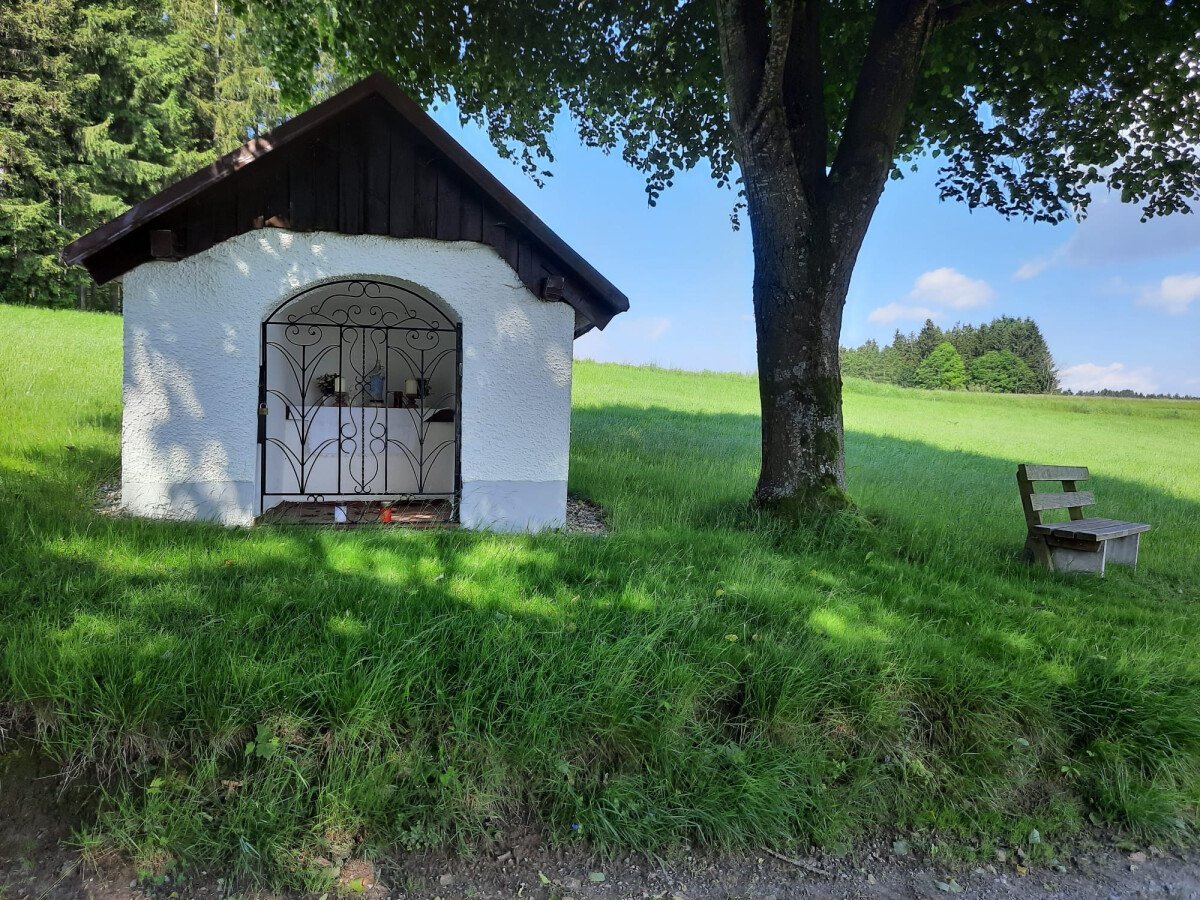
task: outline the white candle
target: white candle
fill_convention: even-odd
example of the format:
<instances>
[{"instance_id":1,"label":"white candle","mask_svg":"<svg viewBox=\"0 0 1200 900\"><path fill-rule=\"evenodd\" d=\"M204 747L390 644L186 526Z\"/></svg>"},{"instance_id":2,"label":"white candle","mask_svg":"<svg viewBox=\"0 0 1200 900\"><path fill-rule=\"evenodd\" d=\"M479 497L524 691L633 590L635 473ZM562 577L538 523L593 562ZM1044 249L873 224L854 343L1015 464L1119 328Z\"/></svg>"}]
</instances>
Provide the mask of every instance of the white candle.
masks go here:
<instances>
[{"instance_id":1,"label":"white candle","mask_svg":"<svg viewBox=\"0 0 1200 900\"><path fill-rule=\"evenodd\" d=\"M418 380L410 378L405 380L404 387L405 393L410 396L416 396L418 392L417 381Z\"/></svg>"}]
</instances>

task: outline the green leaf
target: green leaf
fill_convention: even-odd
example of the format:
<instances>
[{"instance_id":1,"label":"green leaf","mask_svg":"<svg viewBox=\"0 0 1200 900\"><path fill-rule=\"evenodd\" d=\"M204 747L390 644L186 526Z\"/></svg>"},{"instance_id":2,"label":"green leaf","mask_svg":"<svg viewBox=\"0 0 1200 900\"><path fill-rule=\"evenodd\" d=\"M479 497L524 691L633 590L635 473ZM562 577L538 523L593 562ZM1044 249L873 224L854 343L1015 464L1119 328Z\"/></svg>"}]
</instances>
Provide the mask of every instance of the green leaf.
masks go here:
<instances>
[{"instance_id":1,"label":"green leaf","mask_svg":"<svg viewBox=\"0 0 1200 900\"><path fill-rule=\"evenodd\" d=\"M256 729L256 738L248 745L247 752L253 752L256 757L262 759L269 759L277 755L281 747L282 743L269 727L263 724L259 724Z\"/></svg>"}]
</instances>

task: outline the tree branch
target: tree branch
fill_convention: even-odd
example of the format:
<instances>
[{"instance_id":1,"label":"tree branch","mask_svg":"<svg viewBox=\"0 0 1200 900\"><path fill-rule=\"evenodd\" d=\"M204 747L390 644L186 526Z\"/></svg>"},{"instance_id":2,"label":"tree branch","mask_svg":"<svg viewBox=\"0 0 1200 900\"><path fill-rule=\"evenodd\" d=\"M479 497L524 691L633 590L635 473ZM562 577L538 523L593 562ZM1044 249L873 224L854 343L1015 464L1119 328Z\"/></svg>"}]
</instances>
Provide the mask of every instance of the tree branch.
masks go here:
<instances>
[{"instance_id":1,"label":"tree branch","mask_svg":"<svg viewBox=\"0 0 1200 900\"><path fill-rule=\"evenodd\" d=\"M804 0L803 11L792 18L792 32L783 79L783 103L789 131L807 193L814 202L824 193L828 158L828 127L824 97L825 75L821 44L822 17L825 0Z\"/></svg>"},{"instance_id":2,"label":"tree branch","mask_svg":"<svg viewBox=\"0 0 1200 900\"><path fill-rule=\"evenodd\" d=\"M1026 0L956 0L956 2L945 2L938 6L935 27L940 28L960 22L986 16L990 13L1025 4Z\"/></svg>"},{"instance_id":3,"label":"tree branch","mask_svg":"<svg viewBox=\"0 0 1200 900\"><path fill-rule=\"evenodd\" d=\"M764 120L770 107L782 104L784 89L783 81L788 59L791 54L795 13L795 0L778 0L772 5L768 33L768 44L756 102L751 117L750 125L752 129L759 127Z\"/></svg>"},{"instance_id":4,"label":"tree branch","mask_svg":"<svg viewBox=\"0 0 1200 900\"><path fill-rule=\"evenodd\" d=\"M767 51L770 41L766 16L762 0L717 0L716 7L723 72L731 122L735 134L740 144L743 137L750 132L763 75Z\"/></svg>"},{"instance_id":5,"label":"tree branch","mask_svg":"<svg viewBox=\"0 0 1200 900\"><path fill-rule=\"evenodd\" d=\"M936 0L876 0L876 14L839 145L830 173L831 223L835 240L845 249L852 264L892 166L895 147L905 123L907 111L929 39L933 31L937 12Z\"/></svg>"},{"instance_id":6,"label":"tree branch","mask_svg":"<svg viewBox=\"0 0 1200 900\"><path fill-rule=\"evenodd\" d=\"M741 155L783 139L810 201L815 201L825 184L828 140L824 92L824 71L821 53L821 13L825 0L780 0L769 7L761 0L722 0L717 4L722 46L722 57L731 119ZM779 144L775 144L775 164L780 165ZM743 168L750 161L742 158Z\"/></svg>"}]
</instances>

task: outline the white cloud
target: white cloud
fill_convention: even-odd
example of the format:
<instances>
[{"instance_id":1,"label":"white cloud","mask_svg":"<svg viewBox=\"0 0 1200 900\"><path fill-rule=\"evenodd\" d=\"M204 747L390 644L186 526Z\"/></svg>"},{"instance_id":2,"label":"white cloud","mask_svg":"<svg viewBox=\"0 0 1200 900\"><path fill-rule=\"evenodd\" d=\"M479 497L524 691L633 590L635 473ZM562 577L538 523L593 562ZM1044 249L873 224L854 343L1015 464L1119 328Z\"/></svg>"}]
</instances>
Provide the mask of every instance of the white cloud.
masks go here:
<instances>
[{"instance_id":1,"label":"white cloud","mask_svg":"<svg viewBox=\"0 0 1200 900\"><path fill-rule=\"evenodd\" d=\"M1033 278L1050 268L1065 262L1074 266L1117 265L1150 259L1182 255L1200 249L1200 229L1192 216L1178 213L1142 221L1142 208L1138 203L1123 203L1117 192L1098 187L1094 189L1086 218L1075 225L1069 238L1044 256L1024 262L1013 274L1013 280L1022 281Z\"/></svg>"},{"instance_id":2,"label":"white cloud","mask_svg":"<svg viewBox=\"0 0 1200 900\"><path fill-rule=\"evenodd\" d=\"M868 322L879 324L890 324L900 321L922 321L936 317L939 313L935 310L925 306L909 306L894 302L875 309L868 315Z\"/></svg>"},{"instance_id":3,"label":"white cloud","mask_svg":"<svg viewBox=\"0 0 1200 900\"><path fill-rule=\"evenodd\" d=\"M1048 269L1058 264L1067 252L1067 244L1062 244L1045 255L1035 259L1027 261L1017 268L1011 278L1016 281L1025 281L1036 277Z\"/></svg>"},{"instance_id":4,"label":"white cloud","mask_svg":"<svg viewBox=\"0 0 1200 900\"><path fill-rule=\"evenodd\" d=\"M920 274L908 296L911 300L953 309L964 309L984 305L994 297L995 293L988 283L980 279L972 279L951 267L943 267Z\"/></svg>"},{"instance_id":5,"label":"white cloud","mask_svg":"<svg viewBox=\"0 0 1200 900\"><path fill-rule=\"evenodd\" d=\"M1185 313L1192 302L1200 299L1200 275L1195 274L1165 276L1157 287L1144 289L1138 300L1139 304L1156 308L1175 315Z\"/></svg>"},{"instance_id":6,"label":"white cloud","mask_svg":"<svg viewBox=\"0 0 1200 900\"><path fill-rule=\"evenodd\" d=\"M872 310L868 316L868 321L877 324L891 324L902 321L921 321L942 317L947 310L960 310L984 305L995 296L995 292L986 281L971 278L950 267L943 267L923 273L917 277L911 290L904 299L911 302L893 302Z\"/></svg>"},{"instance_id":7,"label":"white cloud","mask_svg":"<svg viewBox=\"0 0 1200 900\"><path fill-rule=\"evenodd\" d=\"M1133 369L1127 368L1123 363L1116 362L1105 365L1093 363L1084 363L1066 368L1059 373L1060 384L1064 388L1076 391L1087 391L1108 389L1115 390L1128 389L1143 393L1154 393L1159 389L1148 367Z\"/></svg>"},{"instance_id":8,"label":"white cloud","mask_svg":"<svg viewBox=\"0 0 1200 900\"><path fill-rule=\"evenodd\" d=\"M1053 257L1044 257L1039 259L1034 260L1023 263L1012 275L1013 280L1022 281L1031 279L1039 275L1052 265L1054 260Z\"/></svg>"}]
</instances>

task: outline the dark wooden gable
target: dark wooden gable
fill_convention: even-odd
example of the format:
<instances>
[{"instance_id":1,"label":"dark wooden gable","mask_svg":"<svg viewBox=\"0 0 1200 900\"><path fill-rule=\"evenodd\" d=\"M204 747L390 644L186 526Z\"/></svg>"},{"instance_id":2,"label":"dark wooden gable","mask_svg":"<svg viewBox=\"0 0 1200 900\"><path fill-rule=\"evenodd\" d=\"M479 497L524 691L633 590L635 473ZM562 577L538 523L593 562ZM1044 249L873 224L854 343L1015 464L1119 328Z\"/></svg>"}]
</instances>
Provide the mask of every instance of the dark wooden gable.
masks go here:
<instances>
[{"instance_id":1,"label":"dark wooden gable","mask_svg":"<svg viewBox=\"0 0 1200 900\"><path fill-rule=\"evenodd\" d=\"M118 218L69 245L62 254L68 263L82 263L98 283L106 282L153 258L186 258L249 230L267 227L484 243L494 247L535 295L567 302L577 310L577 333L594 325L603 328L613 316L629 308L627 298L558 237L389 80L375 75L137 205Z\"/></svg>"}]
</instances>

